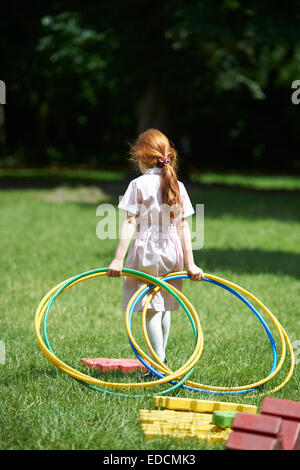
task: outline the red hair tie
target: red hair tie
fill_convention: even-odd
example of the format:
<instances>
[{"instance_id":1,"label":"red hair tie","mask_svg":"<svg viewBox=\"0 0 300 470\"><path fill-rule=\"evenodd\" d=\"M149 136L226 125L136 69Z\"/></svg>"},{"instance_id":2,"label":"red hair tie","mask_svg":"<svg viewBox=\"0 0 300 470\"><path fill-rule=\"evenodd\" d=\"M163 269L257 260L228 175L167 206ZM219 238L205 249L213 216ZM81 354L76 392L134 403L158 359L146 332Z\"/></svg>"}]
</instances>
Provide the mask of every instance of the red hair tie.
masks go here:
<instances>
[{"instance_id":1,"label":"red hair tie","mask_svg":"<svg viewBox=\"0 0 300 470\"><path fill-rule=\"evenodd\" d=\"M159 158L158 159L158 164L157 162L158 167L162 167L166 166L166 165L171 163L171 158L169 157L161 157Z\"/></svg>"}]
</instances>

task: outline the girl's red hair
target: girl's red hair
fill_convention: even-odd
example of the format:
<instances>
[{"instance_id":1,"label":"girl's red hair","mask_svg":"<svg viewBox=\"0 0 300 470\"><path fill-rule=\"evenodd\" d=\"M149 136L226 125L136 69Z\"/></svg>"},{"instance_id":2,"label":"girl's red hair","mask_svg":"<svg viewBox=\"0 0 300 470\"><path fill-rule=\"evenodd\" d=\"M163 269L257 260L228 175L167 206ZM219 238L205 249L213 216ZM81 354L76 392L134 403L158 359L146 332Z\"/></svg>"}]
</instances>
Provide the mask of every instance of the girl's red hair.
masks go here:
<instances>
[{"instance_id":1,"label":"girl's red hair","mask_svg":"<svg viewBox=\"0 0 300 470\"><path fill-rule=\"evenodd\" d=\"M158 160L162 157L168 157L172 160L170 163L162 167L161 175L162 179L162 190L163 202L169 204L167 206L182 207L182 204L176 171L177 167L177 153L172 143L163 133L156 129L148 129L148 130L139 135L139 136L135 143L131 145L130 152L131 158L135 163L140 162L148 168L159 167ZM175 217L173 211L171 211L171 218Z\"/></svg>"}]
</instances>

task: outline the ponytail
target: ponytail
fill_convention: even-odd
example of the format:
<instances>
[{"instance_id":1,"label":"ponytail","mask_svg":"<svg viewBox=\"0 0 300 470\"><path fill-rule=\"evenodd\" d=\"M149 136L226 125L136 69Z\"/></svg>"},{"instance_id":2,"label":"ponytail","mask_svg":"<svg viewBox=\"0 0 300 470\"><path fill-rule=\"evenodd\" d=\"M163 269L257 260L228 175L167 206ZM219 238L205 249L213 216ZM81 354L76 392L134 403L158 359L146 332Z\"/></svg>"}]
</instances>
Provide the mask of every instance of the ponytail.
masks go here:
<instances>
[{"instance_id":1,"label":"ponytail","mask_svg":"<svg viewBox=\"0 0 300 470\"><path fill-rule=\"evenodd\" d=\"M161 188L162 192L163 202L172 208L170 212L171 220L175 217L174 209L177 214L178 210L182 211L182 203L176 171L177 165L177 153L173 145L165 135L156 129L148 129L139 136L135 144L131 146L130 153L132 161L143 163L147 168L162 167L161 175L162 179L162 184Z\"/></svg>"},{"instance_id":2,"label":"ponytail","mask_svg":"<svg viewBox=\"0 0 300 470\"><path fill-rule=\"evenodd\" d=\"M176 213L182 206L182 203L178 181L177 177L175 164L176 162L176 156L175 158L175 162L172 158L170 163L163 166L161 174L162 178L162 190L163 202L167 204L173 209L170 213L172 220L175 216L174 209Z\"/></svg>"}]
</instances>

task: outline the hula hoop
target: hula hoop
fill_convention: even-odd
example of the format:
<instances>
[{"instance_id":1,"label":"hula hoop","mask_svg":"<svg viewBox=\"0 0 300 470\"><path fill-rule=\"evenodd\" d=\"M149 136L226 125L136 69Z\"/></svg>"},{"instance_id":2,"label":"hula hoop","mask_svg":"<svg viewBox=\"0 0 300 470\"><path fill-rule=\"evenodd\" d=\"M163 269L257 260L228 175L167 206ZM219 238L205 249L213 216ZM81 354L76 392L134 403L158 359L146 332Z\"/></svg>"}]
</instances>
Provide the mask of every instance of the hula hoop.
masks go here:
<instances>
[{"instance_id":1,"label":"hula hoop","mask_svg":"<svg viewBox=\"0 0 300 470\"><path fill-rule=\"evenodd\" d=\"M273 378L278 373L282 366L285 358L286 350L286 343L287 343L290 355L290 369L284 381L279 385L267 393L275 393L285 386L290 379L294 371L295 363L294 353L289 339L285 331L280 323L261 301L260 301L250 293L241 287L227 280L209 274L205 274L206 280L220 285L236 295L247 304L248 301L238 294L234 292L234 288L247 295L262 308L272 321L280 337L282 349L280 361L275 369L264 379L250 385L235 387L225 387L211 386L190 382L186 382L198 391L201 387L205 390L228 393L232 391L244 391L249 392L251 388L255 389L265 384ZM140 360L143 358L155 365L157 369L161 370L162 372L169 373L170 369L168 368L158 360L156 364L148 358L142 350L136 347L137 345L134 343L135 348L140 352L141 356ZM149 295L144 307L143 314L143 318L144 318L148 304L159 288L157 285ZM164 279L173 278L174 275L187 275L186 271L168 274ZM146 337L148 339L144 321L144 327L143 331L146 342L147 342ZM249 307L254 313L259 315L251 304L249 303ZM133 295L133 299L137 299L138 291ZM130 308L128 303L127 312L126 312L129 317ZM153 374L157 375L157 371L153 370Z\"/></svg>"},{"instance_id":2,"label":"hula hoop","mask_svg":"<svg viewBox=\"0 0 300 470\"><path fill-rule=\"evenodd\" d=\"M153 382L127 383L117 383L105 382L94 378L80 372L72 368L56 357L47 337L47 318L51 307L56 297L69 288L78 283L90 278L97 277L107 274L107 268L103 268L87 272L76 276L61 283L50 291L41 301L36 312L35 321L35 330L38 344L47 359L64 372L77 380L85 382L89 384L100 385L117 388L124 388L128 389L135 388L143 388L168 382L172 379L179 378L180 373L182 368L175 373ZM175 297L185 310L195 324L198 330L202 333L200 322L196 311L182 293L178 291L178 295L173 290L173 286L169 287L167 283L144 273L124 268L121 274L124 274L142 279L146 279L155 285L158 285ZM195 350L189 361L184 366L186 376L179 382L183 384L192 371L193 367L199 359L202 351L203 335L197 334ZM40 326L44 316L43 330L47 345L44 342L40 334ZM167 393L178 388L179 384L162 393ZM185 305L189 305L190 311Z\"/></svg>"},{"instance_id":3,"label":"hula hoop","mask_svg":"<svg viewBox=\"0 0 300 470\"><path fill-rule=\"evenodd\" d=\"M146 343L152 355L157 362L152 361L150 357L146 355L142 357L137 350L135 340L133 345L129 337L129 343L137 357L147 368L151 372L158 377L162 377L162 375L158 373L157 369L153 369L146 361L154 365L158 364L169 372L169 369L161 362L153 349L148 337L146 326L146 314L148 305L151 299L155 294L153 290L153 296L149 295L143 310L142 320L143 332ZM269 375L276 369L277 361L277 355L275 343L272 334L264 320L261 316L251 304L238 293L232 289L218 282L205 278L202 280L214 283L233 293L245 303L256 315L263 326L267 334L270 341L273 355L273 361L271 370ZM265 385L265 383L257 387L244 390L230 391L231 392L223 391L212 391L188 386L183 384L181 388L197 392L222 395L223 394L242 394L251 392ZM155 286L150 285L146 288L136 297L129 310L129 327L131 332L132 317L134 309L137 303L150 289L154 289ZM168 279L168 281L181 278L190 278L189 274L182 274L178 275L174 275L163 280ZM171 383L177 383L172 381Z\"/></svg>"},{"instance_id":4,"label":"hula hoop","mask_svg":"<svg viewBox=\"0 0 300 470\"><path fill-rule=\"evenodd\" d=\"M160 378L152 382L130 383L114 383L101 381L78 371L69 366L55 356L47 336L47 318L55 298L64 291L82 281L107 274L108 268L101 268L83 273L60 283L44 296L37 309L35 317L34 326L38 345L48 360L61 370L84 385L96 390L109 394L131 397L144 397L153 395L134 395L122 394L97 388L93 385L101 385L109 387L131 389L148 387L168 382L176 384L172 387L158 394L166 394L182 386L190 390L211 393L221 392L221 394L232 393L247 393L261 387L274 378L281 368L285 359L287 343L290 355L290 369L284 380L268 394L275 393L284 387L290 379L293 373L295 365L295 358L291 343L283 327L272 313L258 299L241 287L224 279L205 273L205 280L221 286L238 297L253 311L263 325L269 337L272 346L273 356L273 364L270 374L264 379L249 385L236 387L222 387L199 384L187 380L200 357L203 349L203 335L200 322L196 311L188 299L172 285L168 285L167 282L180 276L189 277L186 271L168 274L163 278L155 278L147 274L124 268L121 273L148 281L132 297L127 306L125 317L125 325L128 335L130 344L138 358L152 372ZM174 373L159 361L155 362L144 353L135 342L131 332L131 320L134 307L140 298L151 289L145 304L143 312L143 332L146 340L151 345L145 327L145 318L147 307L151 299L160 288L172 295L180 304L187 314L193 328L196 342L195 348L189 360ZM270 331L264 321L252 305L238 293L235 289L251 298L254 302L262 308L272 321L279 335L281 343L281 358L274 369L276 353L273 348L274 341ZM146 358L148 362L167 375L162 376L147 363ZM40 333L42 319L43 323L44 342Z\"/></svg>"}]
</instances>

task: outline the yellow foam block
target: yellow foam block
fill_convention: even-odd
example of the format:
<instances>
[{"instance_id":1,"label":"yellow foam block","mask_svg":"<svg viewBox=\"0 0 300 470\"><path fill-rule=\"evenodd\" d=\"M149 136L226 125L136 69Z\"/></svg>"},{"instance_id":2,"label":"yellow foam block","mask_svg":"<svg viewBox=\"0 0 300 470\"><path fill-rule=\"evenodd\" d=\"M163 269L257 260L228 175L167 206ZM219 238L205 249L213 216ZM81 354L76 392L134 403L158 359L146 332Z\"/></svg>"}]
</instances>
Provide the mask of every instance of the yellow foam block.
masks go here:
<instances>
[{"instance_id":1,"label":"yellow foam block","mask_svg":"<svg viewBox=\"0 0 300 470\"><path fill-rule=\"evenodd\" d=\"M174 397L154 396L153 401L154 405L158 407L174 410L187 411L191 411L199 413L211 413L211 414L215 411L235 411L248 413L255 414L257 413L257 407L253 405L249 405L240 403L233 403L212 401L206 400L190 399Z\"/></svg>"},{"instance_id":2,"label":"yellow foam block","mask_svg":"<svg viewBox=\"0 0 300 470\"><path fill-rule=\"evenodd\" d=\"M204 441L212 445L216 443L226 442L228 438L231 431L229 429L216 432L212 432L202 431L191 429L181 430L162 428L158 428L154 425L148 424L149 425L144 425L143 432L145 439L150 440L154 439L158 437L170 437L178 439L191 438L195 438L201 441Z\"/></svg>"},{"instance_id":3,"label":"yellow foam block","mask_svg":"<svg viewBox=\"0 0 300 470\"><path fill-rule=\"evenodd\" d=\"M157 423L164 423L168 424L173 423L183 423L199 425L213 425L212 420L212 414L185 412L169 410L139 410L139 418L140 422L152 424Z\"/></svg>"},{"instance_id":4,"label":"yellow foam block","mask_svg":"<svg viewBox=\"0 0 300 470\"><path fill-rule=\"evenodd\" d=\"M216 426L212 423L212 414L179 412L167 410L162 411L140 410L140 420L141 426L145 439L153 439L159 437L171 437L181 439L188 437L203 440L210 444L222 442L226 442L232 429L223 429Z\"/></svg>"}]
</instances>

